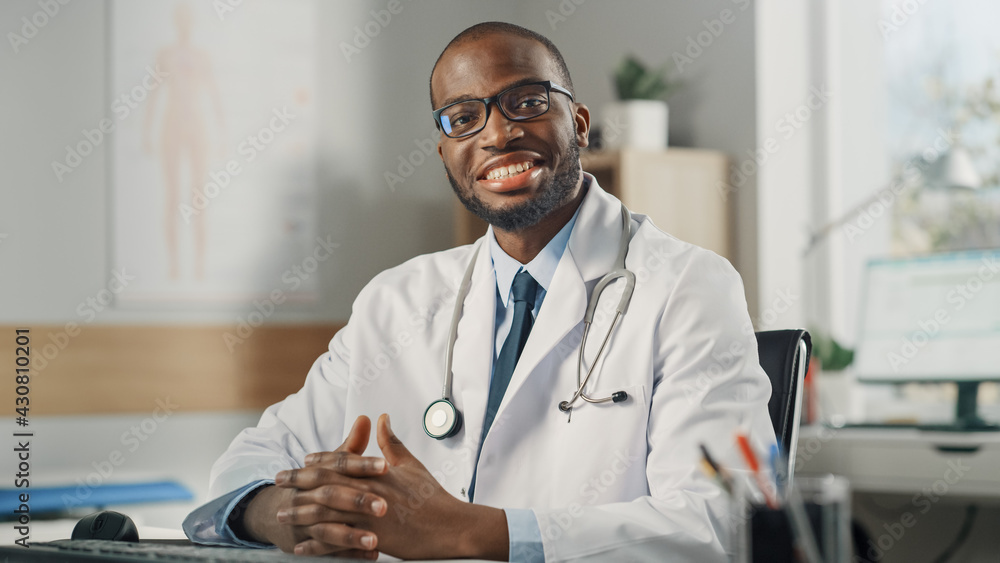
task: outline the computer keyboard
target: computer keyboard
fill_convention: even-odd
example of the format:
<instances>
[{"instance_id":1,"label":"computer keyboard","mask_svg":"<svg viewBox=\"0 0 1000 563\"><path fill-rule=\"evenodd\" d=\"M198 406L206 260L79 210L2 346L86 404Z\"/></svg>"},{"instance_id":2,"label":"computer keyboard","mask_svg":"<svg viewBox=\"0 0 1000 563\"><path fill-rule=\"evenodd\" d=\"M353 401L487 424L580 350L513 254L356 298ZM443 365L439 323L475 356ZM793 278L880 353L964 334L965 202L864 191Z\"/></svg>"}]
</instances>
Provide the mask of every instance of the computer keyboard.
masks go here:
<instances>
[{"instance_id":1,"label":"computer keyboard","mask_svg":"<svg viewBox=\"0 0 1000 563\"><path fill-rule=\"evenodd\" d=\"M248 563L302 563L314 561L330 562L331 558L297 556L272 549L256 549L206 546L195 545L185 540L145 540L138 543L104 540L58 540L49 542L31 543L29 548L14 546L0 546L0 559L3 563L38 562L46 563L143 562L149 563L183 561L187 562Z\"/></svg>"}]
</instances>

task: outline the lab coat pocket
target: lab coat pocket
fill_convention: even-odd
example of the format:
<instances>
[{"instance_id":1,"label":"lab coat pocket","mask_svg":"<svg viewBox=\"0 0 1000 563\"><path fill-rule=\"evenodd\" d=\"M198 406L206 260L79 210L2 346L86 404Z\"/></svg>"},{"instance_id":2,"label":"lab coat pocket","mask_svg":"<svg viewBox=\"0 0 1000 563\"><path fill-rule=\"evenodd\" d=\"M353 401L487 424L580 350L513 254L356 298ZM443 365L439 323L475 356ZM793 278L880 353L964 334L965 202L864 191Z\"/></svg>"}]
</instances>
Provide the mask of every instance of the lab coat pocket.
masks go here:
<instances>
[{"instance_id":1,"label":"lab coat pocket","mask_svg":"<svg viewBox=\"0 0 1000 563\"><path fill-rule=\"evenodd\" d=\"M647 443L648 399L645 384L621 387L603 387L592 390L587 396L598 399L610 396L613 392L624 391L629 395L625 401L594 404L579 400L568 419L563 418L564 435L556 451L574 453L563 457L574 460L565 471L557 473L560 477L560 483L554 486L568 498L575 498L584 504L599 504L631 499L647 494L648 488L644 477Z\"/></svg>"}]
</instances>

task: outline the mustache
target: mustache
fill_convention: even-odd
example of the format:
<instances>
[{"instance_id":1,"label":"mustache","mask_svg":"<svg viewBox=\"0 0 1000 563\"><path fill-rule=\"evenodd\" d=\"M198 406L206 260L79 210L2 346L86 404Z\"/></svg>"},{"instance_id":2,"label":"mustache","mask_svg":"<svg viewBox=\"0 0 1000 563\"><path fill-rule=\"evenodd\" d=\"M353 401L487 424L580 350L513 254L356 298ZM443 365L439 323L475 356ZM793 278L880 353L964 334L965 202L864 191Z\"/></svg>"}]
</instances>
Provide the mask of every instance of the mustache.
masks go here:
<instances>
[{"instance_id":1,"label":"mustache","mask_svg":"<svg viewBox=\"0 0 1000 563\"><path fill-rule=\"evenodd\" d=\"M490 157L494 157L506 155L521 151L528 151L535 152L542 155L545 152L523 144L517 144L515 145L507 145L502 149L498 149L494 147L484 147L482 150L487 153Z\"/></svg>"}]
</instances>

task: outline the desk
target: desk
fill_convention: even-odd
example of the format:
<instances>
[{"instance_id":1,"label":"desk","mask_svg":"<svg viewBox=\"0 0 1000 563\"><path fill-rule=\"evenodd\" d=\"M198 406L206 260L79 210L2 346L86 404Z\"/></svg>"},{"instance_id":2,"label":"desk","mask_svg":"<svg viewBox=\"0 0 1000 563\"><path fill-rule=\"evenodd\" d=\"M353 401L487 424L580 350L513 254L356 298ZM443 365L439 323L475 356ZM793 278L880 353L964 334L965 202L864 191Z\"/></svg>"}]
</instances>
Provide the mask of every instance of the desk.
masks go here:
<instances>
[{"instance_id":1,"label":"desk","mask_svg":"<svg viewBox=\"0 0 1000 563\"><path fill-rule=\"evenodd\" d=\"M848 477L853 491L881 493L916 494L936 485L938 492L947 487L944 494L978 498L1000 504L1000 432L959 433L955 432L926 432L911 428L889 429L859 428L832 428L812 426L800 429L796 461L796 475L832 473Z\"/></svg>"},{"instance_id":2,"label":"desk","mask_svg":"<svg viewBox=\"0 0 1000 563\"><path fill-rule=\"evenodd\" d=\"M967 538L949 562L976 563L1000 563L1000 451L1000 432L965 433L925 432L916 429L834 428L813 426L801 428L797 449L796 476L832 473L847 477L852 487L852 515L872 536L867 560L882 563L934 562L960 536L972 505L978 507Z\"/></svg>"}]
</instances>

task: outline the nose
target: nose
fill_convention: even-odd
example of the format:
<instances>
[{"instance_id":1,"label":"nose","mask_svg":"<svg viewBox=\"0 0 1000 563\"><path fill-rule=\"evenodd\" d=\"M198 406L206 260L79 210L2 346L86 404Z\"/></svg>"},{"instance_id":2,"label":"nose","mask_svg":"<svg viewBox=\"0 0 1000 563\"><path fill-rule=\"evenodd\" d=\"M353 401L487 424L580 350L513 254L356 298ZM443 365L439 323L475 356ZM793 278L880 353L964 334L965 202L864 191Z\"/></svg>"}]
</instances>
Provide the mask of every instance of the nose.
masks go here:
<instances>
[{"instance_id":1,"label":"nose","mask_svg":"<svg viewBox=\"0 0 1000 563\"><path fill-rule=\"evenodd\" d=\"M500 109L496 102L492 102L488 114L487 120L482 130L478 132L479 142L482 148L488 148L490 147L503 150L510 141L523 137L523 131L520 122L511 120L506 117Z\"/></svg>"}]
</instances>

